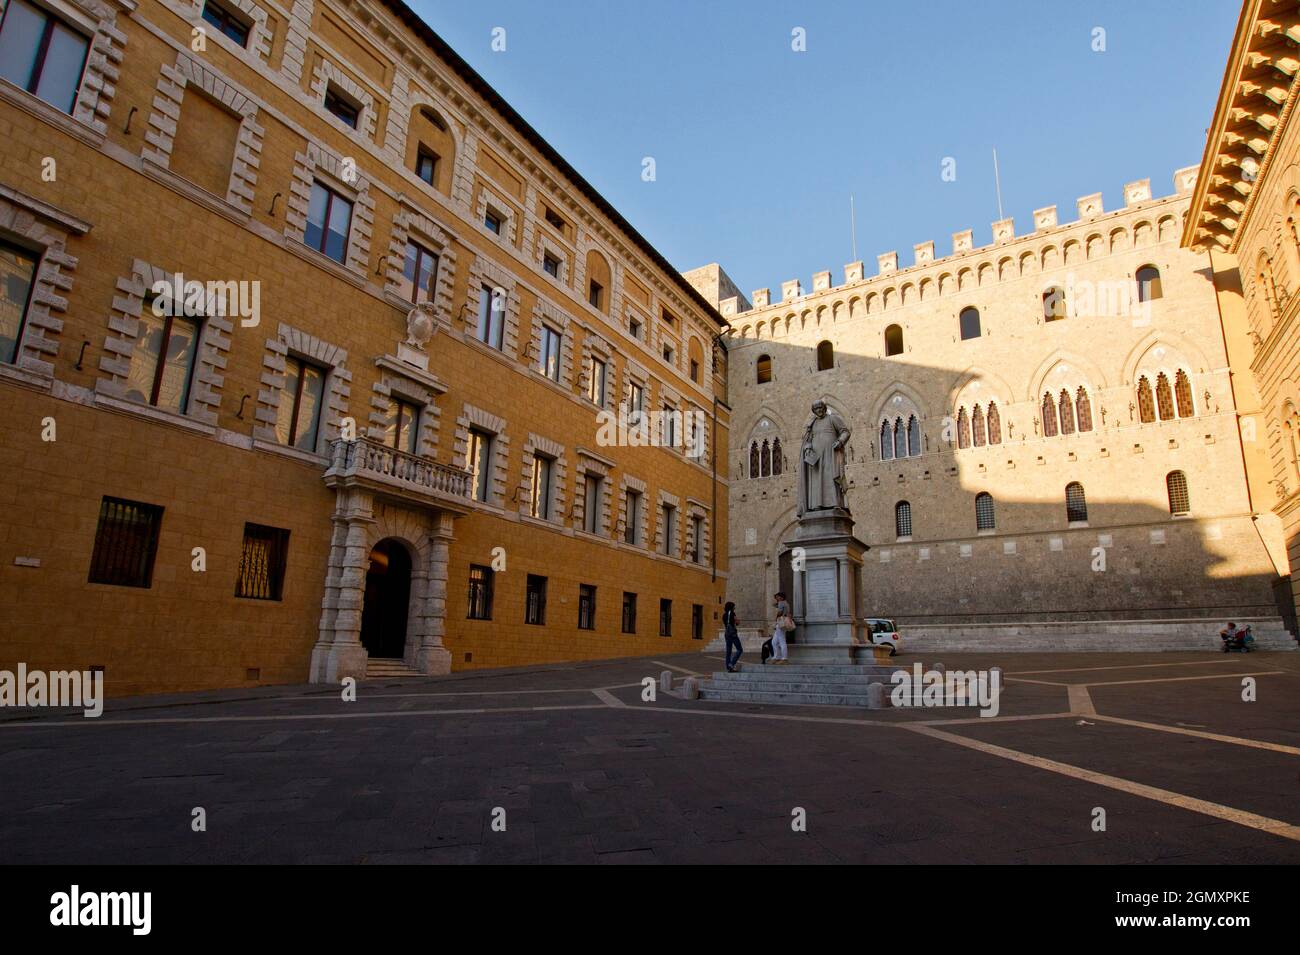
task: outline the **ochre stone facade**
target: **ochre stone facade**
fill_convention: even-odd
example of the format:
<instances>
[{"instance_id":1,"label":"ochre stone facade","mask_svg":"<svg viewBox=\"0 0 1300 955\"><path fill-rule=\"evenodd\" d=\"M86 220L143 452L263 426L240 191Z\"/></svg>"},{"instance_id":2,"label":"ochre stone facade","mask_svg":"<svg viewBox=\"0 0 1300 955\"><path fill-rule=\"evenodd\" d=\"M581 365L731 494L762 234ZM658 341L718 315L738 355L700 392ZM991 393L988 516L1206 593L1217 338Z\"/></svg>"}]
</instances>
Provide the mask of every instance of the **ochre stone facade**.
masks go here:
<instances>
[{"instance_id":1,"label":"ochre stone facade","mask_svg":"<svg viewBox=\"0 0 1300 955\"><path fill-rule=\"evenodd\" d=\"M811 403L823 399L854 431L847 452L847 496L866 552L862 615L894 617L910 628L935 625L1290 617L1277 585L1288 568L1280 534L1251 490L1243 464L1241 408L1236 404L1210 259L1178 246L1196 170L1176 172L1174 195L1153 199L1147 180L1127 184L1122 208L1105 211L1100 193L1079 199L1077 221L1059 222L1054 206L1035 211L1033 232L1017 237L1010 219L993 224L993 244L974 249L970 230L953 234L953 254L938 259L932 242L917 245L909 267L887 252L870 278L862 262L846 266L842 285L818 272L810 289L787 281L777 302L767 288L754 291L750 309L737 299L720 305L733 326L728 359L734 417L728 475L731 479L731 597L751 625L768 619L771 593L791 589L788 542L794 534L798 452Z\"/></svg>"},{"instance_id":2,"label":"ochre stone facade","mask_svg":"<svg viewBox=\"0 0 1300 955\"><path fill-rule=\"evenodd\" d=\"M424 672L688 650L716 628L726 581L728 482L713 469L713 448L729 445L719 314L404 4L374 0L221 0L229 32L186 0L44 0L39 8L90 42L87 66L71 108L0 78L0 238L19 263L36 262L30 297L10 310L18 335L0 364L5 481L0 519L0 668L104 667L111 694L363 676L375 628L399 626L397 657ZM260 315L220 314L205 301L179 407L169 410L137 387L153 346L148 324L156 283L184 280L259 284ZM163 508L147 587L88 582L105 496ZM248 523L289 535L280 600L235 597ZM674 447L610 445L600 415L624 412L635 386L647 412L680 411ZM410 563L405 621L367 617L366 593L384 567ZM323 377L317 424L288 447L278 427L304 418L296 383L309 366ZM490 619L470 619L470 565L492 570ZM544 623L525 623L528 575L546 579ZM438 259L421 293L403 281L408 253ZM534 453L550 463L544 516L532 517ZM346 221L336 240L316 228L325 195ZM627 490L640 491L639 528L627 534ZM584 477L591 475L600 514L587 522ZM637 595L635 627L624 627L624 593ZM479 333L481 298L501 330ZM672 600L670 633L661 636L660 601ZM560 361L549 365L546 328L558 336ZM371 553L384 540L404 557ZM603 362L605 394L591 386Z\"/></svg>"},{"instance_id":3,"label":"ochre stone facade","mask_svg":"<svg viewBox=\"0 0 1300 955\"><path fill-rule=\"evenodd\" d=\"M1294 4L1265 0L1247 0L1242 10L1213 117L1184 239L1186 245L1207 253L1219 272L1231 277L1228 291L1235 322L1224 325L1236 375L1259 396L1260 426L1244 435L1261 508L1269 508L1284 534L1290 563L1292 597L1300 603L1300 129L1294 116L1300 94L1300 20Z\"/></svg>"}]
</instances>

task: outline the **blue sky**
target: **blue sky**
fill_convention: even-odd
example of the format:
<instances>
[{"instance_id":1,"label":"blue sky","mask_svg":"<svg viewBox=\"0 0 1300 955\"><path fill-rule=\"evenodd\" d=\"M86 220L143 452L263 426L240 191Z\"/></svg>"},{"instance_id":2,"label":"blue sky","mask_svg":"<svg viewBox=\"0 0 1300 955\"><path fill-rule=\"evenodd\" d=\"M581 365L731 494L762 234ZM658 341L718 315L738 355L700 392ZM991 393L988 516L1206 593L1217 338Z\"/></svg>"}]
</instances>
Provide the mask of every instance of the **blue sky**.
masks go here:
<instances>
[{"instance_id":1,"label":"blue sky","mask_svg":"<svg viewBox=\"0 0 1300 955\"><path fill-rule=\"evenodd\" d=\"M677 267L684 270L718 260L745 293L830 269L837 285L852 255L848 195L856 195L858 255L874 275L876 254L897 249L901 265L911 265L913 245L934 239L938 256L950 253L952 232L973 227L977 246L990 242L990 225L998 216L991 151L997 147L1005 212L1027 233L1032 209L1056 203L1061 222L1073 220L1077 197L1101 190L1108 209L1121 205L1123 183L1149 176L1155 196L1170 194L1174 169L1198 164L1240 6L1233 0L1023 0L899 2L714 2L597 0L408 0L412 6ZM506 51L491 51L493 27L505 28ZM640 178L644 156L655 157L657 180ZM805 29L806 52L790 49L795 27ZM955 182L940 177L945 156L955 159ZM1105 52L1092 50L1096 27L1105 29Z\"/></svg>"}]
</instances>

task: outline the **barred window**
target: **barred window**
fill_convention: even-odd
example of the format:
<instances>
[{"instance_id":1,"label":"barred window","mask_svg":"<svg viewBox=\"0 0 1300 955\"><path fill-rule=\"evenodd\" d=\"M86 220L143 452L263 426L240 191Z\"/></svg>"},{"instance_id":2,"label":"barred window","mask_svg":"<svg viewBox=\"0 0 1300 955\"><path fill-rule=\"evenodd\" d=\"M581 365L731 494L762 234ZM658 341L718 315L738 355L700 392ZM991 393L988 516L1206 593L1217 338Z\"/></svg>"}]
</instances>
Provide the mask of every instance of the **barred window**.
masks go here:
<instances>
[{"instance_id":1,"label":"barred window","mask_svg":"<svg viewBox=\"0 0 1300 955\"><path fill-rule=\"evenodd\" d=\"M977 525L977 530L995 530L995 518L994 501L990 493L983 492L977 495L975 502Z\"/></svg>"},{"instance_id":2,"label":"barred window","mask_svg":"<svg viewBox=\"0 0 1300 955\"><path fill-rule=\"evenodd\" d=\"M1066 490L1067 521L1072 523L1077 522L1086 522L1088 518L1086 499L1083 485L1078 482L1072 482L1067 485Z\"/></svg>"},{"instance_id":3,"label":"barred window","mask_svg":"<svg viewBox=\"0 0 1300 955\"><path fill-rule=\"evenodd\" d=\"M1166 482L1170 513L1174 515L1184 515L1190 513L1190 502L1187 478L1182 470L1176 470L1169 473L1166 478Z\"/></svg>"},{"instance_id":4,"label":"barred window","mask_svg":"<svg viewBox=\"0 0 1300 955\"><path fill-rule=\"evenodd\" d=\"M624 592L622 608L622 633L627 634L635 634L637 627L637 594L630 592Z\"/></svg>"},{"instance_id":5,"label":"barred window","mask_svg":"<svg viewBox=\"0 0 1300 955\"><path fill-rule=\"evenodd\" d=\"M243 544L235 592L236 597L278 601L282 599L282 590L287 558L288 530L251 523L245 523Z\"/></svg>"},{"instance_id":6,"label":"barred window","mask_svg":"<svg viewBox=\"0 0 1300 955\"><path fill-rule=\"evenodd\" d=\"M1178 417L1185 417L1194 416L1193 400L1190 380L1186 372L1180 369L1175 375L1175 394Z\"/></svg>"},{"instance_id":7,"label":"barred window","mask_svg":"<svg viewBox=\"0 0 1300 955\"><path fill-rule=\"evenodd\" d=\"M667 598L661 598L660 603L660 628L659 632L660 636L672 637L672 600Z\"/></svg>"},{"instance_id":8,"label":"barred window","mask_svg":"<svg viewBox=\"0 0 1300 955\"><path fill-rule=\"evenodd\" d=\"M547 578L542 576L529 574L526 581L525 624L545 625Z\"/></svg>"},{"instance_id":9,"label":"barred window","mask_svg":"<svg viewBox=\"0 0 1300 955\"><path fill-rule=\"evenodd\" d=\"M910 503L906 501L897 502L895 509L896 527L896 536L900 538L905 537L910 537L912 533L912 515Z\"/></svg>"},{"instance_id":10,"label":"barred window","mask_svg":"<svg viewBox=\"0 0 1300 955\"><path fill-rule=\"evenodd\" d=\"M1149 379L1143 375L1139 380L1138 387L1138 402L1139 420L1143 423L1150 423L1156 421L1155 408L1152 390Z\"/></svg>"},{"instance_id":11,"label":"barred window","mask_svg":"<svg viewBox=\"0 0 1300 955\"><path fill-rule=\"evenodd\" d=\"M471 564L469 569L468 586L468 606L467 619L490 620L492 615L494 571L489 567Z\"/></svg>"},{"instance_id":12,"label":"barred window","mask_svg":"<svg viewBox=\"0 0 1300 955\"><path fill-rule=\"evenodd\" d=\"M581 584L579 588L578 615L578 629L595 630L596 597L596 589L595 585Z\"/></svg>"},{"instance_id":13,"label":"barred window","mask_svg":"<svg viewBox=\"0 0 1300 955\"><path fill-rule=\"evenodd\" d=\"M106 496L102 498L88 582L146 588L150 587L164 507Z\"/></svg>"}]
</instances>

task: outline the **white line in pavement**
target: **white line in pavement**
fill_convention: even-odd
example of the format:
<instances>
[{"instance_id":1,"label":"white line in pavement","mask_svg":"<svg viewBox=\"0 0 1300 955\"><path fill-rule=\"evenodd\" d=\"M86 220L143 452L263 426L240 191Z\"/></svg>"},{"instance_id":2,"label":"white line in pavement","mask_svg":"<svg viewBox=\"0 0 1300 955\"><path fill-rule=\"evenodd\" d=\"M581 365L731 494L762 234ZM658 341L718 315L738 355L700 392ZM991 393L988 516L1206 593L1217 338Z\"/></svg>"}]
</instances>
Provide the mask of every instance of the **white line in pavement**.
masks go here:
<instances>
[{"instance_id":1,"label":"white line in pavement","mask_svg":"<svg viewBox=\"0 0 1300 955\"><path fill-rule=\"evenodd\" d=\"M1190 736L1293 755L1300 755L1300 747L1262 741L1178 727L1171 727L1166 725L1102 715L1093 714L1096 719L1100 721L1177 734Z\"/></svg>"},{"instance_id":2,"label":"white line in pavement","mask_svg":"<svg viewBox=\"0 0 1300 955\"><path fill-rule=\"evenodd\" d=\"M1273 675L1284 675L1289 671L1256 671L1224 674L1216 674L1204 676L1152 678L1147 679L1097 682L1090 682L1084 685L1093 687L1104 686L1193 681L1215 679L1238 678L1248 676Z\"/></svg>"},{"instance_id":3,"label":"white line in pavement","mask_svg":"<svg viewBox=\"0 0 1300 955\"><path fill-rule=\"evenodd\" d=\"M1300 841L1300 827L1283 821L1079 767L1010 749L919 724L896 724L905 729L971 749L1051 772L1255 829L1295 841Z\"/></svg>"},{"instance_id":4,"label":"white line in pavement","mask_svg":"<svg viewBox=\"0 0 1300 955\"><path fill-rule=\"evenodd\" d=\"M1066 718L1078 715L1073 712L1062 712L1060 713L1030 714L993 717L976 717L933 720L907 721L907 725L927 725L934 726L976 724L977 725L994 723ZM892 725L905 725L900 722Z\"/></svg>"},{"instance_id":5,"label":"white line in pavement","mask_svg":"<svg viewBox=\"0 0 1300 955\"><path fill-rule=\"evenodd\" d=\"M625 707L625 703L603 688L597 688L590 691L600 699L608 706L618 708ZM638 686L641 684L634 684Z\"/></svg>"},{"instance_id":6,"label":"white line in pavement","mask_svg":"<svg viewBox=\"0 0 1300 955\"><path fill-rule=\"evenodd\" d=\"M657 660L652 660L651 663L691 676L701 676L704 674L681 667L673 665Z\"/></svg>"},{"instance_id":7,"label":"white line in pavement","mask_svg":"<svg viewBox=\"0 0 1300 955\"><path fill-rule=\"evenodd\" d=\"M1087 685L1068 685L1068 698L1070 709L1074 714L1085 715L1096 715L1096 711L1089 692Z\"/></svg>"},{"instance_id":8,"label":"white line in pavement","mask_svg":"<svg viewBox=\"0 0 1300 955\"><path fill-rule=\"evenodd\" d=\"M1121 669L1156 668L1161 667L1218 665L1228 661L1218 659L1206 661L1132 664L1097 667L1038 670L1007 672L1005 676L1016 676L1028 674L1036 675L1062 673L1087 672Z\"/></svg>"}]
</instances>

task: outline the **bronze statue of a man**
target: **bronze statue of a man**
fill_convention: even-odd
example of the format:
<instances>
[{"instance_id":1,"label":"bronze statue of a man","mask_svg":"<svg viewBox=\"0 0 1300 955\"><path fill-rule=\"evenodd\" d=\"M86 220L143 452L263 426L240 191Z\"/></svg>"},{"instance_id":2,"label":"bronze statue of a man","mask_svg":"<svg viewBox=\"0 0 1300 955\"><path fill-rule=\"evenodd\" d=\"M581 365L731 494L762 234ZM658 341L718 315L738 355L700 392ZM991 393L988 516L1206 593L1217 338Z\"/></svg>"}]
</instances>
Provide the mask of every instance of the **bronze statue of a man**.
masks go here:
<instances>
[{"instance_id":1,"label":"bronze statue of a man","mask_svg":"<svg viewBox=\"0 0 1300 955\"><path fill-rule=\"evenodd\" d=\"M812 405L812 414L806 423L801 450L798 489L798 514L839 507L847 510L844 477L844 448L852 433L838 415L828 410L826 404L819 400Z\"/></svg>"}]
</instances>

